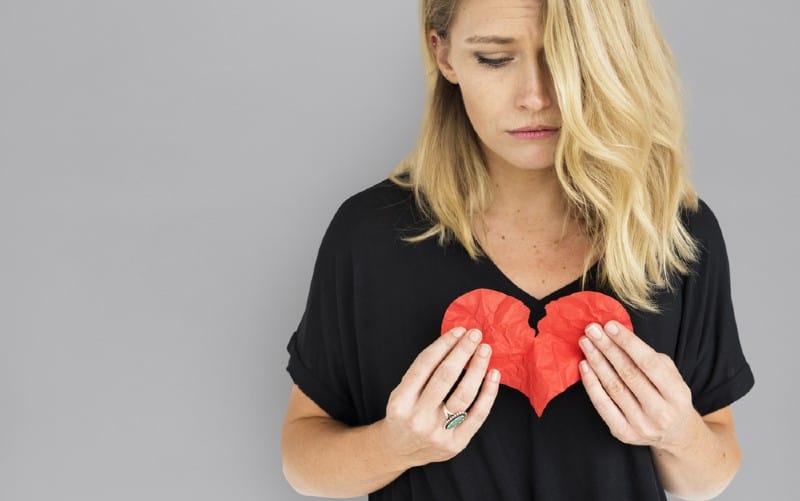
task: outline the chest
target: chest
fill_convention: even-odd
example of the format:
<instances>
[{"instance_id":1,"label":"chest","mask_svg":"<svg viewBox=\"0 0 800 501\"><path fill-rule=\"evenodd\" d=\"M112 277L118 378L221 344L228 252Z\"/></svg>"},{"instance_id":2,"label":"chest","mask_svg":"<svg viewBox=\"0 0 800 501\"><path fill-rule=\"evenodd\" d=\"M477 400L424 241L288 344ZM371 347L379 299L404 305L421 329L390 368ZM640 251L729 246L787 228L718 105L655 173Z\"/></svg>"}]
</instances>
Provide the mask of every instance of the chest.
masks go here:
<instances>
[{"instance_id":1,"label":"chest","mask_svg":"<svg viewBox=\"0 0 800 501\"><path fill-rule=\"evenodd\" d=\"M479 242L497 268L512 282L532 297L539 299L544 297L581 277L585 260L589 254L591 246L588 237L576 232L563 236L553 233L529 231L514 231L506 229L499 229L487 233ZM589 260L586 266L591 266L594 260Z\"/></svg>"},{"instance_id":2,"label":"chest","mask_svg":"<svg viewBox=\"0 0 800 501\"><path fill-rule=\"evenodd\" d=\"M588 244L584 239L569 236L557 244L543 237L533 241L530 236L513 240L510 233L495 246L492 241L478 241L493 260L494 268L484 260L474 261L456 245L443 250L434 242L413 245L394 246L385 254L375 254L375 247L364 248L353 259L352 300L344 304L346 311L352 311L352 323L342 324L346 331L354 334L348 351L357 354L345 365L353 370L349 376L365 424L384 417L389 394L397 386L415 358L440 337L443 315L452 301L466 292L479 288L493 289L523 301L531 310L532 320L528 321L533 328L544 313L544 303L533 300L543 298L580 278ZM676 352L676 336L680 313L680 296L659 297L659 303L665 307L666 315L639 314L636 310L629 310L637 334L658 351L672 355ZM503 387L518 400L519 409L508 413L529 419L533 414L527 398L509 387ZM556 421L576 415L585 415L587 401L582 401L580 409L564 409L550 413ZM535 299L523 297L509 282L516 285ZM563 295L575 291L578 287L570 287ZM582 387L578 384L573 391L581 393Z\"/></svg>"}]
</instances>

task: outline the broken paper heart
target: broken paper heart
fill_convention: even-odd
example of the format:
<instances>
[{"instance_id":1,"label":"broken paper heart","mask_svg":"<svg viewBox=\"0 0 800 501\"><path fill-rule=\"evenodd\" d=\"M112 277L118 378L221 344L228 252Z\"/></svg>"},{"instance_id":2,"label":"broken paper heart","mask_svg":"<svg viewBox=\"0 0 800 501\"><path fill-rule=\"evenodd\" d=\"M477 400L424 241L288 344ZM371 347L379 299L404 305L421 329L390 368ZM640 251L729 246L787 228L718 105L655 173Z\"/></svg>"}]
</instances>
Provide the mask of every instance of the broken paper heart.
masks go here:
<instances>
[{"instance_id":1,"label":"broken paper heart","mask_svg":"<svg viewBox=\"0 0 800 501\"><path fill-rule=\"evenodd\" d=\"M535 330L529 326L530 309L519 300L496 290L481 288L462 294L450 304L444 315L441 328L442 336L456 326L479 329L483 335L482 341L493 348L487 372L496 367L501 373L501 383L519 390L527 396L536 413L540 418L548 402L580 379L578 364L585 357L578 343L587 325L593 321L603 325L612 319L632 330L630 318L623 305L613 298L600 292L588 291L577 292L549 302L545 307L545 316L539 321Z\"/></svg>"}]
</instances>

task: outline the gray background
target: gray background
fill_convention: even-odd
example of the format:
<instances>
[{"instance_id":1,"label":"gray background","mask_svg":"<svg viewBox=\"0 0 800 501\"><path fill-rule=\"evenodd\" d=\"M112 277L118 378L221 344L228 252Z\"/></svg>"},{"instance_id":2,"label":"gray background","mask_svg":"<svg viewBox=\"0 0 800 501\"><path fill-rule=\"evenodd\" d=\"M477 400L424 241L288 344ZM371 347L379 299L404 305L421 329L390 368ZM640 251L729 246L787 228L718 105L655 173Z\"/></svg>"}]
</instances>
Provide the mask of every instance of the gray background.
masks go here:
<instances>
[{"instance_id":1,"label":"gray background","mask_svg":"<svg viewBox=\"0 0 800 501\"><path fill-rule=\"evenodd\" d=\"M1 1L0 6L0 413L0 500L215 500L300 499L282 477L279 438L290 386L285 346L301 316L320 239L337 206L348 196L384 178L413 145L424 101L417 28L417 1L267 2L252 1ZM793 2L655 1L656 15L677 56L687 89L693 180L720 220L729 249L734 301L743 347L756 377L755 389L733 407L744 458L739 474L719 500L792 499L799 469L795 375L797 272L798 93L800 86L798 9Z\"/></svg>"}]
</instances>

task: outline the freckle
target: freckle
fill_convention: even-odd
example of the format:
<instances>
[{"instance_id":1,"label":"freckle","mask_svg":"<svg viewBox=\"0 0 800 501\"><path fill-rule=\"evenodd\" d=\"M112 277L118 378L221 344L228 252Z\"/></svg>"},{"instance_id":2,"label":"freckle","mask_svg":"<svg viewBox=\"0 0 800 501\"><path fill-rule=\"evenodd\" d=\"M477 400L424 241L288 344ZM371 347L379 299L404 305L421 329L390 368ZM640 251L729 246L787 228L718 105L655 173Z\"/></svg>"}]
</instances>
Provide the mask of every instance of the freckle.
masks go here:
<instances>
[{"instance_id":1,"label":"freckle","mask_svg":"<svg viewBox=\"0 0 800 501\"><path fill-rule=\"evenodd\" d=\"M505 240L505 236L503 235L501 235L501 239Z\"/></svg>"}]
</instances>

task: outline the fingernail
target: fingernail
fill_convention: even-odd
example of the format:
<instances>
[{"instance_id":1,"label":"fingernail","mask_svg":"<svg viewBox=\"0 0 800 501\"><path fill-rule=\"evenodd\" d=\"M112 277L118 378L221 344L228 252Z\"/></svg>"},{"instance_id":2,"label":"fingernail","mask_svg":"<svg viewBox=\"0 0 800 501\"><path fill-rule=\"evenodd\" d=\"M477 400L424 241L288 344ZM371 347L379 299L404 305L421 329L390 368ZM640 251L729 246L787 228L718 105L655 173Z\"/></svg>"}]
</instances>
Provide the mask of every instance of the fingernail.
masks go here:
<instances>
[{"instance_id":1,"label":"fingernail","mask_svg":"<svg viewBox=\"0 0 800 501\"><path fill-rule=\"evenodd\" d=\"M456 338L460 338L466 331L467 330L463 327L457 327L454 331L453 329L453 334Z\"/></svg>"},{"instance_id":2,"label":"fingernail","mask_svg":"<svg viewBox=\"0 0 800 501\"><path fill-rule=\"evenodd\" d=\"M612 335L616 335L619 331L619 329L616 323L612 321L611 321L606 324L605 328L608 333Z\"/></svg>"},{"instance_id":3,"label":"fingernail","mask_svg":"<svg viewBox=\"0 0 800 501\"><path fill-rule=\"evenodd\" d=\"M486 356L490 353L490 349L489 345L485 344L482 344L478 350L479 354L480 355L485 357Z\"/></svg>"},{"instance_id":4,"label":"fingernail","mask_svg":"<svg viewBox=\"0 0 800 501\"><path fill-rule=\"evenodd\" d=\"M471 340L476 342L481 339L481 334L479 330L475 329L474 329L470 332L469 336Z\"/></svg>"},{"instance_id":5,"label":"fingernail","mask_svg":"<svg viewBox=\"0 0 800 501\"><path fill-rule=\"evenodd\" d=\"M602 332L599 326L595 324L591 324L587 330L587 333L593 338L598 340L602 338Z\"/></svg>"},{"instance_id":6,"label":"fingernail","mask_svg":"<svg viewBox=\"0 0 800 501\"><path fill-rule=\"evenodd\" d=\"M581 344L587 352L593 352L595 348L594 347L592 343L586 338L582 338L580 341Z\"/></svg>"},{"instance_id":7,"label":"fingernail","mask_svg":"<svg viewBox=\"0 0 800 501\"><path fill-rule=\"evenodd\" d=\"M490 377L491 381L495 382L499 381L500 377L500 374L498 370L497 369L493 369L490 374Z\"/></svg>"}]
</instances>

